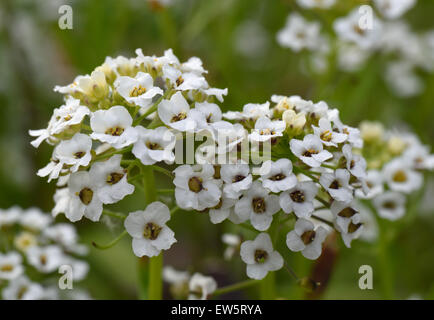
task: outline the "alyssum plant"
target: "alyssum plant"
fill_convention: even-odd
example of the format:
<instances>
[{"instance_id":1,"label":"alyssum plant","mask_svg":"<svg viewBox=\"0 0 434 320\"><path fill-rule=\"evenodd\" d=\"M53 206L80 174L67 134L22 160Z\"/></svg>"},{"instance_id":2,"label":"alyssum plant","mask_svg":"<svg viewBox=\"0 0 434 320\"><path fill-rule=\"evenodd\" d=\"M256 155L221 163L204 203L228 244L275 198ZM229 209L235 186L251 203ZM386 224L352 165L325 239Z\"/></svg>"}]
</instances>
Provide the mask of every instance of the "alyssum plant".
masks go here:
<instances>
[{"instance_id":1,"label":"alyssum plant","mask_svg":"<svg viewBox=\"0 0 434 320\"><path fill-rule=\"evenodd\" d=\"M199 58L192 58L182 64L170 49L162 57L144 56L140 49L135 58L108 58L89 75L78 76L71 85L54 89L65 96L64 105L55 109L46 129L29 131L36 138L32 143L36 148L44 141L55 146L49 164L37 172L39 176L57 179L54 214L63 212L73 223L85 217L98 222L102 214L124 220L125 231L104 248L110 247L127 234L131 236L134 255L150 257L145 290L142 297L159 300L162 296L163 250L168 250L176 241L174 232L169 226L171 217L177 210L207 212L213 224L227 221L258 233L255 238L243 242L239 247L241 258L247 265L247 276L252 279L220 289L212 278L196 274L190 277L184 274L178 278L186 282L190 299L206 298L260 283L262 298L275 298L273 272L284 267L296 277L275 247L284 240L287 248L313 260L320 256L328 233L338 231L347 247L364 231L363 221L354 201L355 195L370 192L370 184L366 183L366 162L361 153L363 142L358 129L342 124L337 110L329 108L325 102L314 103L295 96L271 96L271 102L244 105L242 112L222 112L219 106L228 90L210 87L203 75L207 73ZM144 201L137 204L137 211L126 214L108 210L106 206L117 202L137 191L144 193ZM165 174L173 181L174 189L157 190L155 186L155 175ZM177 205L171 208L159 201L161 194L174 196ZM169 272L169 278L176 282L177 275ZM193 161L184 162L184 155ZM205 140L200 146L196 140Z\"/></svg>"}]
</instances>

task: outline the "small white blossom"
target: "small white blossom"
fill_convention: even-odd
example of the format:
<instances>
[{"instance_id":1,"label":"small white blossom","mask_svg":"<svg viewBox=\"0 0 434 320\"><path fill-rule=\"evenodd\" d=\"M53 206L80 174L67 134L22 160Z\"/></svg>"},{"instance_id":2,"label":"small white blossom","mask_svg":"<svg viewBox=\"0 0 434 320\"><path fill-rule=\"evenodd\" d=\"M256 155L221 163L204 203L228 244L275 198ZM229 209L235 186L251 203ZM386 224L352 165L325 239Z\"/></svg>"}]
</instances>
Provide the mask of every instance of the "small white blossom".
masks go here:
<instances>
[{"instance_id":1,"label":"small white blossom","mask_svg":"<svg viewBox=\"0 0 434 320\"><path fill-rule=\"evenodd\" d=\"M261 117L256 120L255 124L255 128L254 128L249 136L252 141L264 142L279 137L283 135L283 131L286 126L284 121L273 121L266 117Z\"/></svg>"},{"instance_id":2,"label":"small white blossom","mask_svg":"<svg viewBox=\"0 0 434 320\"><path fill-rule=\"evenodd\" d=\"M165 127L159 127L155 129L146 129L141 126L136 127L138 138L133 147L132 152L143 164L148 165L163 161L168 164L174 163L175 155L173 152L176 142L176 137L170 130Z\"/></svg>"},{"instance_id":3,"label":"small white blossom","mask_svg":"<svg viewBox=\"0 0 434 320\"><path fill-rule=\"evenodd\" d=\"M250 189L246 191L244 195L235 205L235 213L243 220L249 219L254 228L260 231L264 231L269 228L273 219L273 215L280 210L278 196L274 195L270 195L268 190L262 187L261 183L258 181L254 181Z\"/></svg>"},{"instance_id":4,"label":"small white blossom","mask_svg":"<svg viewBox=\"0 0 434 320\"><path fill-rule=\"evenodd\" d=\"M184 73L172 66L166 65L163 68L163 79L168 80L171 85L177 90L183 91L190 90L206 89L209 86L204 77L194 72L184 72Z\"/></svg>"},{"instance_id":5,"label":"small white blossom","mask_svg":"<svg viewBox=\"0 0 434 320\"><path fill-rule=\"evenodd\" d=\"M383 171L384 178L391 190L406 193L410 193L420 188L422 184L423 180L422 174L411 169L410 165L407 161L398 158L386 164Z\"/></svg>"},{"instance_id":6,"label":"small white blossom","mask_svg":"<svg viewBox=\"0 0 434 320\"><path fill-rule=\"evenodd\" d=\"M303 256L308 259L315 260L321 255L322 251L322 245L327 235L327 230L320 226L315 229L314 224L310 221L303 218L299 218L295 224L294 229L287 234L286 243L288 247L291 251L297 252L301 251Z\"/></svg>"},{"instance_id":7,"label":"small white blossom","mask_svg":"<svg viewBox=\"0 0 434 320\"><path fill-rule=\"evenodd\" d=\"M247 190L251 187L252 183L252 174L251 176L249 165L245 164L237 163L239 164L226 164L222 165L220 171L221 177L224 183L223 191L226 197L234 199L238 199L241 195L243 191Z\"/></svg>"},{"instance_id":8,"label":"small white blossom","mask_svg":"<svg viewBox=\"0 0 434 320\"><path fill-rule=\"evenodd\" d=\"M384 16L389 19L395 19L400 17L413 7L416 3L416 0L373 0L376 7L380 12Z\"/></svg>"},{"instance_id":9,"label":"small white blossom","mask_svg":"<svg viewBox=\"0 0 434 320\"><path fill-rule=\"evenodd\" d=\"M310 22L306 20L300 15L297 13L291 13L287 18L286 23L284 28L277 33L277 40L280 45L284 47L287 47L296 52L298 52L304 49L315 50L318 46L320 38L320 24L317 22Z\"/></svg>"},{"instance_id":10,"label":"small white blossom","mask_svg":"<svg viewBox=\"0 0 434 320\"><path fill-rule=\"evenodd\" d=\"M337 147L337 145L343 142L347 139L347 135L333 131L330 121L325 118L321 118L319 121L319 127L313 126L314 134L318 136L321 140L324 145Z\"/></svg>"},{"instance_id":11,"label":"small white blossom","mask_svg":"<svg viewBox=\"0 0 434 320\"><path fill-rule=\"evenodd\" d=\"M6 227L11 226L18 222L22 213L22 209L17 206L14 206L6 210L0 209L0 227L1 229L4 225Z\"/></svg>"},{"instance_id":12,"label":"small white blossom","mask_svg":"<svg viewBox=\"0 0 434 320\"><path fill-rule=\"evenodd\" d=\"M203 275L199 273L195 273L191 278L189 282L189 289L190 293L188 299L191 300L206 300L217 288L217 283L212 277L208 277Z\"/></svg>"},{"instance_id":13,"label":"small white blossom","mask_svg":"<svg viewBox=\"0 0 434 320\"><path fill-rule=\"evenodd\" d=\"M132 242L132 247L135 255L139 257L146 256L151 257L159 255L161 250L168 250L176 241L174 233L166 224L170 219L170 212L167 206L160 202L156 201L148 205L144 211L139 211L131 212L125 220L124 226L133 239Z\"/></svg>"},{"instance_id":14,"label":"small white blossom","mask_svg":"<svg viewBox=\"0 0 434 320\"><path fill-rule=\"evenodd\" d=\"M84 134L76 133L71 139L60 142L55 148L53 152L53 159L47 166L39 170L37 174L42 177L49 175L49 181L58 178L61 171L66 164L71 172L76 172L80 166L87 166L89 163L92 157L90 152L92 148L92 141L90 137Z\"/></svg>"},{"instance_id":15,"label":"small white blossom","mask_svg":"<svg viewBox=\"0 0 434 320\"><path fill-rule=\"evenodd\" d=\"M194 131L196 126L195 121L191 118L190 113L190 107L188 103L183 96L181 92L177 92L169 100L163 99L158 107L158 114L163 123L172 128L182 132L185 131Z\"/></svg>"},{"instance_id":16,"label":"small white blossom","mask_svg":"<svg viewBox=\"0 0 434 320\"><path fill-rule=\"evenodd\" d=\"M235 234L226 233L222 235L222 242L227 245L227 246L224 252L224 256L225 260L230 260L240 248L241 242L241 237Z\"/></svg>"},{"instance_id":17,"label":"small white blossom","mask_svg":"<svg viewBox=\"0 0 434 320\"><path fill-rule=\"evenodd\" d=\"M158 87L155 87L153 83L153 78L147 73L142 72L138 72L134 78L123 76L117 78L114 84L116 89L123 98L128 102L135 105L139 106L143 108L148 108L152 104L152 100L155 96L163 94L163 90Z\"/></svg>"},{"instance_id":18,"label":"small white blossom","mask_svg":"<svg viewBox=\"0 0 434 320\"><path fill-rule=\"evenodd\" d=\"M282 268L283 264L283 258L278 252L273 249L273 247L270 236L266 233L260 233L254 240L246 241L241 244L240 254L242 259L247 265L247 276L253 279L260 280L266 277L269 271L276 271Z\"/></svg>"},{"instance_id":19,"label":"small white blossom","mask_svg":"<svg viewBox=\"0 0 434 320\"><path fill-rule=\"evenodd\" d=\"M380 194L384 192L384 186L383 175L377 170L368 170L366 176L362 181L362 189L357 189L355 194L358 198L367 199L371 199Z\"/></svg>"},{"instance_id":20,"label":"small white blossom","mask_svg":"<svg viewBox=\"0 0 434 320\"><path fill-rule=\"evenodd\" d=\"M22 276L18 278L11 281L8 286L3 289L2 294L3 299L8 300L39 300L43 298L44 294L44 290L42 286L37 283L32 283L26 276Z\"/></svg>"},{"instance_id":21,"label":"small white blossom","mask_svg":"<svg viewBox=\"0 0 434 320\"><path fill-rule=\"evenodd\" d=\"M287 191L280 194L279 203L281 207L284 212L289 213L293 212L299 218L309 218L314 210L314 199L318 192L318 188L314 182L308 181L304 181L302 182L298 182L296 186Z\"/></svg>"},{"instance_id":22,"label":"small white blossom","mask_svg":"<svg viewBox=\"0 0 434 320\"><path fill-rule=\"evenodd\" d=\"M199 211L216 206L219 202L221 194L221 191L218 184L218 181L213 178L214 172L213 166L209 164L197 165L192 166L188 165L184 165L180 166L174 170L175 176L173 183L176 185L175 194L176 201L179 207L185 209L194 209Z\"/></svg>"},{"instance_id":23,"label":"small white blossom","mask_svg":"<svg viewBox=\"0 0 434 320\"><path fill-rule=\"evenodd\" d=\"M397 192L389 191L384 193L377 196L373 201L374 206L377 211L379 216L385 219L393 221L397 220L404 216L406 210L405 206L406 200L405 196L401 193Z\"/></svg>"},{"instance_id":24,"label":"small white blossom","mask_svg":"<svg viewBox=\"0 0 434 320\"><path fill-rule=\"evenodd\" d=\"M362 156L355 154L353 154L352 149L350 145L346 144L342 149L343 155L346 161L346 169L355 177L359 179L362 179L366 177L366 169L367 165L366 161Z\"/></svg>"},{"instance_id":25,"label":"small white blossom","mask_svg":"<svg viewBox=\"0 0 434 320\"><path fill-rule=\"evenodd\" d=\"M122 106L114 106L107 110L99 110L93 113L90 120L90 124L93 131L91 138L108 143L115 148L119 149L134 143L137 139L137 134L135 129L132 125L133 120L126 108Z\"/></svg>"},{"instance_id":26,"label":"small white blossom","mask_svg":"<svg viewBox=\"0 0 434 320\"><path fill-rule=\"evenodd\" d=\"M58 108L54 109L53 114L46 129L34 130L29 130L29 134L37 138L33 141L31 143L34 147L38 147L43 141L48 139L49 142L55 142L59 140L54 136L66 130L71 126L81 123L85 116L90 114L90 110L86 106L82 106L79 99L75 99L70 97L66 100L65 104Z\"/></svg>"},{"instance_id":27,"label":"small white blossom","mask_svg":"<svg viewBox=\"0 0 434 320\"><path fill-rule=\"evenodd\" d=\"M57 223L59 224L52 225L45 229L43 231L44 236L53 241L61 245L66 248L71 247L77 243L78 237L77 232L74 226L68 223Z\"/></svg>"},{"instance_id":28,"label":"small white blossom","mask_svg":"<svg viewBox=\"0 0 434 320\"><path fill-rule=\"evenodd\" d=\"M344 202L348 202L353 199L353 195L352 188L349 184L350 177L350 173L345 169L337 169L334 173L328 172L324 172L321 176L319 180L320 184L324 187L332 197L336 200Z\"/></svg>"},{"instance_id":29,"label":"small white blossom","mask_svg":"<svg viewBox=\"0 0 434 320\"><path fill-rule=\"evenodd\" d=\"M60 247L54 245L50 245L45 247L41 247L35 246L30 248L26 253L29 264L36 268L39 271L43 273L49 273L54 271L63 263L64 259L64 255Z\"/></svg>"},{"instance_id":30,"label":"small white blossom","mask_svg":"<svg viewBox=\"0 0 434 320\"><path fill-rule=\"evenodd\" d=\"M32 208L25 210L21 216L20 215L19 221L20 225L30 230L37 231L41 231L45 229L52 222L52 218L48 215L42 212L40 209L36 208Z\"/></svg>"},{"instance_id":31,"label":"small white blossom","mask_svg":"<svg viewBox=\"0 0 434 320\"><path fill-rule=\"evenodd\" d=\"M206 129L209 127L209 124L221 121L222 119L222 113L219 106L217 104L205 102L200 103L196 103L195 108L190 111L190 115L195 122L197 130Z\"/></svg>"},{"instance_id":32,"label":"small white blossom","mask_svg":"<svg viewBox=\"0 0 434 320\"><path fill-rule=\"evenodd\" d=\"M360 47L364 49L370 49L378 45L381 33L381 29L382 25L379 18L375 17L375 15L372 19L373 23L372 29L370 26L360 26L361 16L359 12L358 8L357 8L350 12L348 16L336 19L333 25L335 31L340 39L344 41L348 41L356 44Z\"/></svg>"},{"instance_id":33,"label":"small white blossom","mask_svg":"<svg viewBox=\"0 0 434 320\"><path fill-rule=\"evenodd\" d=\"M15 279L21 275L24 271L22 264L22 259L21 255L16 252L9 252L5 254L0 254L0 280L11 280Z\"/></svg>"},{"instance_id":34,"label":"small white blossom","mask_svg":"<svg viewBox=\"0 0 434 320\"><path fill-rule=\"evenodd\" d=\"M89 171L90 178L97 187L97 197L105 204L110 204L115 203L123 199L127 195L134 193L134 186L128 183L126 170L120 166L122 155L117 154L107 160L94 163Z\"/></svg>"},{"instance_id":35,"label":"small white blossom","mask_svg":"<svg viewBox=\"0 0 434 320\"><path fill-rule=\"evenodd\" d=\"M292 172L293 168L292 163L289 159L284 159L284 158L276 161L266 160L262 165L260 171L261 175L261 179L263 187L268 189L272 192L277 193L288 190L292 188L297 184L297 180L296 176Z\"/></svg>"},{"instance_id":36,"label":"small white blossom","mask_svg":"<svg viewBox=\"0 0 434 320\"><path fill-rule=\"evenodd\" d=\"M92 180L89 172L84 171L80 171L75 173L71 174L68 184L70 200L69 201L69 205L65 211L65 215L70 221L75 222L79 220L84 216L93 221L98 221L102 213L103 206L101 201L98 196L98 187L95 181Z\"/></svg>"},{"instance_id":37,"label":"small white blossom","mask_svg":"<svg viewBox=\"0 0 434 320\"><path fill-rule=\"evenodd\" d=\"M217 224L220 223L226 219L233 213L234 207L235 204L237 200L236 199L228 198L224 193L219 202L215 207L211 208L210 207L209 213L210 219L213 224Z\"/></svg>"},{"instance_id":38,"label":"small white blossom","mask_svg":"<svg viewBox=\"0 0 434 320\"><path fill-rule=\"evenodd\" d=\"M319 137L315 135L309 134L304 137L303 140L293 139L290 142L290 148L293 154L303 161L303 162L312 167L318 167L325 161L333 157L333 155L328 151L323 149L323 145Z\"/></svg>"}]
</instances>

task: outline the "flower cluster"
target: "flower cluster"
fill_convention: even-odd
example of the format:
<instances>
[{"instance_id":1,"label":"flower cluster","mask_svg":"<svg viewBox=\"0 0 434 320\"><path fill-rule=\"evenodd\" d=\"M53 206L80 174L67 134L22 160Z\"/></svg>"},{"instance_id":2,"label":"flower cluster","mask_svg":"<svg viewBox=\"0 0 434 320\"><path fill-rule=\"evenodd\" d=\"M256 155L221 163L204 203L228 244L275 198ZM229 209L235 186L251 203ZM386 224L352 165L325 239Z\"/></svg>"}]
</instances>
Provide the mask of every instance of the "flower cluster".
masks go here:
<instances>
[{"instance_id":1,"label":"flower cluster","mask_svg":"<svg viewBox=\"0 0 434 320\"><path fill-rule=\"evenodd\" d=\"M365 146L363 150L363 154L367 160L368 169L366 179L364 183L365 193L359 192L358 197L362 199L371 199L378 215L382 218L393 221L402 218L406 212L407 196L422 188L423 182L423 172L433 170L434 168L434 155L430 154L430 150L428 146L422 144L414 134L390 131L386 131L380 123L374 122L363 122L360 126L361 133Z\"/></svg>"},{"instance_id":2,"label":"flower cluster","mask_svg":"<svg viewBox=\"0 0 434 320\"><path fill-rule=\"evenodd\" d=\"M386 82L397 96L407 97L419 94L423 89L423 83L416 71L433 72L434 54L433 56L434 34L432 30L423 33L413 31L406 21L400 18L416 4L416 0L374 0L374 8L367 6L360 6L355 2L352 10L343 17L340 8L336 8L336 13L340 16L326 29L332 32L320 31L324 22L307 20L300 14L296 12L290 14L283 29L278 32L277 41L283 47L289 48L296 53L302 50L312 52L312 63L315 70L321 72L326 70L329 63L336 57L336 64L342 71L353 72L360 70L367 60L381 55L383 60L387 62L384 73ZM316 8L333 10L334 1L321 1L299 0L300 11Z\"/></svg>"},{"instance_id":3,"label":"flower cluster","mask_svg":"<svg viewBox=\"0 0 434 320\"><path fill-rule=\"evenodd\" d=\"M59 275L58 271L61 266L69 266L72 271L72 282L82 281L86 276L90 266L84 261L77 257L87 254L87 247L78 243L78 236L73 225L66 223L54 223L51 216L35 208L24 210L17 207L12 207L6 210L0 210L1 247L0 258L0 290L2 298L8 300L30 300L53 299L85 299L89 298L88 294L81 290L59 290L58 281ZM30 279L37 278L37 282Z\"/></svg>"},{"instance_id":4,"label":"flower cluster","mask_svg":"<svg viewBox=\"0 0 434 320\"><path fill-rule=\"evenodd\" d=\"M123 220L126 231L132 238L133 251L138 256L153 257L170 248L176 241L174 233L167 225L173 212L178 209L208 213L212 223L220 223L227 219L235 224L256 231L256 239L244 241L240 246L241 259L247 264L247 275L254 279L263 279L269 271L281 269L284 263L280 253L273 248L277 246L278 232L284 229L287 249L302 253L307 259L316 259L321 255L323 243L328 233L334 230L340 233L346 247L362 233L363 226L359 212L353 205L355 192L363 187L366 174L366 163L360 153L363 143L359 130L341 123L337 109L331 108L323 101L316 103L294 96L274 96L263 104L247 103L241 111L222 112L219 106L228 90L210 87L204 76L207 72L199 58L192 58L182 64L170 49L162 57L144 56L141 50L136 50L137 56L129 59L124 57L109 58L89 75L78 76L72 84L62 87L57 86L54 90L65 95L65 104L55 110L47 128L29 133L37 138L32 143L36 148L43 140L54 145L53 155L47 166L39 170L38 175L58 180L53 215L63 212L70 221L78 221L84 217L97 222L103 213ZM145 189L147 207L126 215L108 210L105 206L116 203L138 189ZM166 204L158 201L158 191L153 184L154 171L173 178L174 189L173 193L177 206L170 211ZM206 139L201 145L194 143Z\"/></svg>"}]
</instances>

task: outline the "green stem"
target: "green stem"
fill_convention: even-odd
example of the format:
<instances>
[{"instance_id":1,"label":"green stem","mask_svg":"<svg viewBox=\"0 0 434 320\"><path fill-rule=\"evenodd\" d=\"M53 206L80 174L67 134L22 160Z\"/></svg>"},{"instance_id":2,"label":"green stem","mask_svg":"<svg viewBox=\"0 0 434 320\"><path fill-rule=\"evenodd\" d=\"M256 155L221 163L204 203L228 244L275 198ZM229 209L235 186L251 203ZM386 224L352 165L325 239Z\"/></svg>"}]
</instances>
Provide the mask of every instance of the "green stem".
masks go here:
<instances>
[{"instance_id":1,"label":"green stem","mask_svg":"<svg viewBox=\"0 0 434 320\"><path fill-rule=\"evenodd\" d=\"M125 220L126 216L120 213L115 212L104 209L102 213L104 215L105 215L116 218L120 219Z\"/></svg>"},{"instance_id":2,"label":"green stem","mask_svg":"<svg viewBox=\"0 0 434 320\"><path fill-rule=\"evenodd\" d=\"M151 257L149 260L149 265L148 300L162 300L162 276L163 258L163 254L161 253L157 256ZM153 167L149 166L142 166L143 180L143 184L146 204L148 205L157 199L157 191L155 183L155 177L153 171Z\"/></svg>"},{"instance_id":3,"label":"green stem","mask_svg":"<svg viewBox=\"0 0 434 320\"><path fill-rule=\"evenodd\" d=\"M393 285L393 273L392 266L388 252L388 239L387 228L381 218L378 219L380 230L379 234L378 253L378 261L380 269L380 279L381 287L383 294L383 298L389 300L393 299L393 294L394 290Z\"/></svg>"},{"instance_id":4,"label":"green stem","mask_svg":"<svg viewBox=\"0 0 434 320\"><path fill-rule=\"evenodd\" d=\"M260 282L259 280L247 280L245 281L244 281L237 283L224 287L218 289L211 295L214 297L225 294L235 291L241 290L248 287L261 283Z\"/></svg>"},{"instance_id":5,"label":"green stem","mask_svg":"<svg viewBox=\"0 0 434 320\"><path fill-rule=\"evenodd\" d=\"M117 244L127 233L127 232L125 229L120 235L107 244L105 245L100 245L93 241L92 244L92 245L98 249L103 250L109 249L110 248Z\"/></svg>"},{"instance_id":6,"label":"green stem","mask_svg":"<svg viewBox=\"0 0 434 320\"><path fill-rule=\"evenodd\" d=\"M267 276L262 280L260 282L260 298L263 300L274 300L275 298L275 273L273 272L269 272Z\"/></svg>"}]
</instances>

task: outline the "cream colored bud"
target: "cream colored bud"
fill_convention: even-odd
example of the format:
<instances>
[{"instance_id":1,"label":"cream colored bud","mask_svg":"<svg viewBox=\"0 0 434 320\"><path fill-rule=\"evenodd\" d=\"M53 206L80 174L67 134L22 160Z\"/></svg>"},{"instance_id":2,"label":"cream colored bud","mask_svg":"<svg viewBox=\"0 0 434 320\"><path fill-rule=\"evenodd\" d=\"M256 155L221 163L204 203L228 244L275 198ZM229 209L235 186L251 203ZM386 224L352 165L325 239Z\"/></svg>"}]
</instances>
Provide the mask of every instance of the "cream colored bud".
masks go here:
<instances>
[{"instance_id":1,"label":"cream colored bud","mask_svg":"<svg viewBox=\"0 0 434 320\"><path fill-rule=\"evenodd\" d=\"M407 145L404 140L399 137L400 136L392 136L389 140L387 145L388 151L394 155L400 155L405 149Z\"/></svg>"},{"instance_id":2,"label":"cream colored bud","mask_svg":"<svg viewBox=\"0 0 434 320\"><path fill-rule=\"evenodd\" d=\"M360 128L361 135L362 139L366 142L373 142L378 141L382 139L384 134L384 129L383 125L379 122L378 122L365 121L361 123Z\"/></svg>"},{"instance_id":3,"label":"cream colored bud","mask_svg":"<svg viewBox=\"0 0 434 320\"><path fill-rule=\"evenodd\" d=\"M287 127L298 130L303 128L306 122L306 117L304 112L298 113L297 113L293 110L286 110L283 114L281 119L285 122Z\"/></svg>"}]
</instances>

